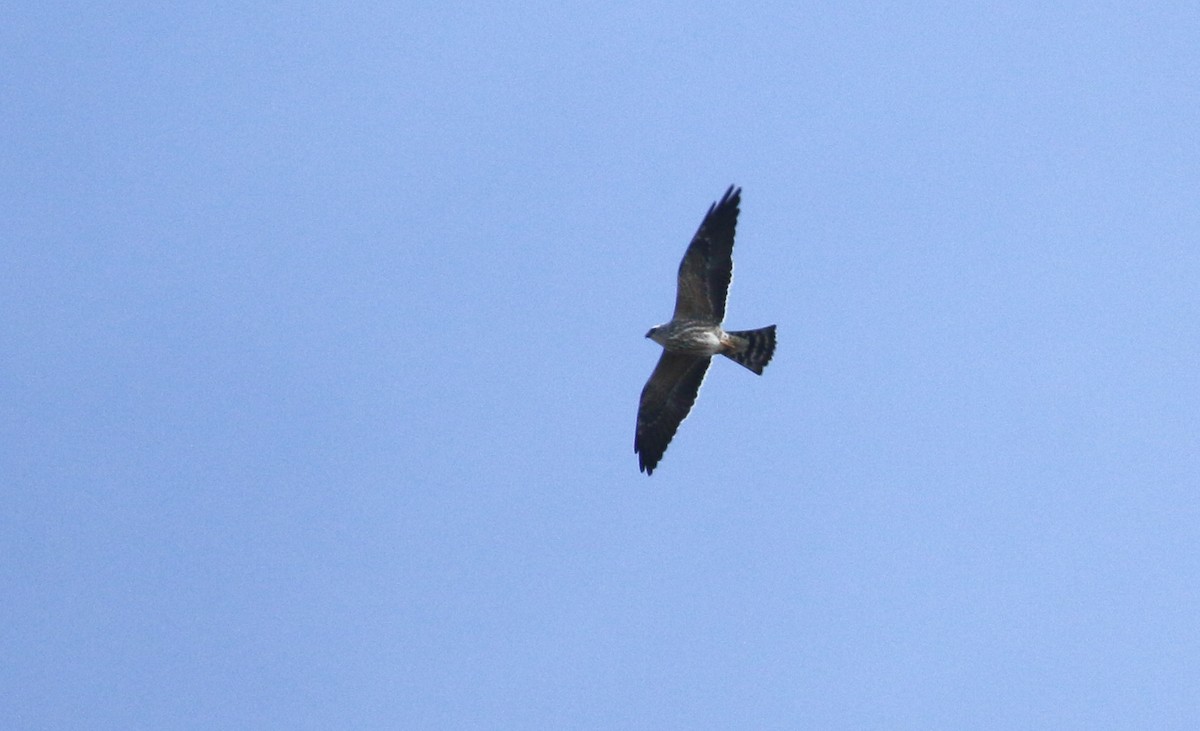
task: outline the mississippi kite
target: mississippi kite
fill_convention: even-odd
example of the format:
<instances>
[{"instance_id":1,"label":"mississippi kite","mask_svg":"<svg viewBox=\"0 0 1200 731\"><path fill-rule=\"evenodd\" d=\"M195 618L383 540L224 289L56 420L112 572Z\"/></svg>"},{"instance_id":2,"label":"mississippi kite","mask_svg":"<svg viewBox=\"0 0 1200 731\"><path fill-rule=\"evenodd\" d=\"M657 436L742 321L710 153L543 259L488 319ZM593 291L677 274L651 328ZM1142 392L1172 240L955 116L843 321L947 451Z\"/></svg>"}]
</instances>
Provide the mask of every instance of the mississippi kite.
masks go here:
<instances>
[{"instance_id":1,"label":"mississippi kite","mask_svg":"<svg viewBox=\"0 0 1200 731\"><path fill-rule=\"evenodd\" d=\"M741 189L731 185L722 198L711 206L687 249L679 268L675 309L671 321L650 329L646 336L663 346L661 357L641 394L634 447L639 457L639 468L650 476L658 464L677 429L692 407L713 355L721 354L760 375L772 356L776 345L775 325L747 331L725 331L721 326L725 312L726 297L732 274L732 251L739 208Z\"/></svg>"}]
</instances>

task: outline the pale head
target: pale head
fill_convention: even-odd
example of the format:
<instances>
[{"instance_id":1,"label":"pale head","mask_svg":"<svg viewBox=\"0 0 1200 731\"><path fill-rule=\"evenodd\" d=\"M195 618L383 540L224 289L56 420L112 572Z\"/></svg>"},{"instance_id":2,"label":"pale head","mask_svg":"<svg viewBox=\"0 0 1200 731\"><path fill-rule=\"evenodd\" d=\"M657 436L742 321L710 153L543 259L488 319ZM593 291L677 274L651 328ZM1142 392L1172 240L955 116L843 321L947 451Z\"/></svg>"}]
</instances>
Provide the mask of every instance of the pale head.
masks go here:
<instances>
[{"instance_id":1,"label":"pale head","mask_svg":"<svg viewBox=\"0 0 1200 731\"><path fill-rule=\"evenodd\" d=\"M661 345L665 346L667 338L670 332L669 323L665 323L651 328L646 334L645 337L650 339Z\"/></svg>"}]
</instances>

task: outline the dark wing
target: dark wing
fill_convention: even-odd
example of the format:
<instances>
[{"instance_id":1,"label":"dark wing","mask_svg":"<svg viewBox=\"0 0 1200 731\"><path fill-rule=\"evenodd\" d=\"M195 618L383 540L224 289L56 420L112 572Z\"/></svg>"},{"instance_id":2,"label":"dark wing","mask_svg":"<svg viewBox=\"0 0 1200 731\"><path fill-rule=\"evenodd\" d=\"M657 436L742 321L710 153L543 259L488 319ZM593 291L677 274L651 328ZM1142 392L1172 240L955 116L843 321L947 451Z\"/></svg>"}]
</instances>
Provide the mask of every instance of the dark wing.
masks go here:
<instances>
[{"instance_id":1,"label":"dark wing","mask_svg":"<svg viewBox=\"0 0 1200 731\"><path fill-rule=\"evenodd\" d=\"M635 440L635 452L639 454L639 464L642 471L651 474L663 455L679 425L688 414L693 405L711 359L707 356L699 357L664 351L642 392L639 407Z\"/></svg>"},{"instance_id":2,"label":"dark wing","mask_svg":"<svg viewBox=\"0 0 1200 731\"><path fill-rule=\"evenodd\" d=\"M679 267L677 297L673 319L700 319L720 323L724 318L726 297L732 274L732 252L739 209L741 188L730 186L720 201L711 206L689 246Z\"/></svg>"}]
</instances>

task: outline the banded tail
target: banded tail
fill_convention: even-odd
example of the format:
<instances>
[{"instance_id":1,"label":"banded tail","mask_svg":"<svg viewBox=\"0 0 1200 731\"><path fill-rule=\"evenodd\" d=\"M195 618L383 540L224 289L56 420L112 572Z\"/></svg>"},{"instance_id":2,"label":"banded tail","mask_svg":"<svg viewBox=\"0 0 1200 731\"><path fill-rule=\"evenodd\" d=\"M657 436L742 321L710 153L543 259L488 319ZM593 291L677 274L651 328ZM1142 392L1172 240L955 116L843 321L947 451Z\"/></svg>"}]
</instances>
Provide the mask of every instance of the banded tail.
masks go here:
<instances>
[{"instance_id":1,"label":"banded tail","mask_svg":"<svg viewBox=\"0 0 1200 731\"><path fill-rule=\"evenodd\" d=\"M724 355L757 374L761 375L766 365L770 362L776 346L775 325L747 331L730 331L726 333L738 341L739 348L732 352L725 352Z\"/></svg>"}]
</instances>

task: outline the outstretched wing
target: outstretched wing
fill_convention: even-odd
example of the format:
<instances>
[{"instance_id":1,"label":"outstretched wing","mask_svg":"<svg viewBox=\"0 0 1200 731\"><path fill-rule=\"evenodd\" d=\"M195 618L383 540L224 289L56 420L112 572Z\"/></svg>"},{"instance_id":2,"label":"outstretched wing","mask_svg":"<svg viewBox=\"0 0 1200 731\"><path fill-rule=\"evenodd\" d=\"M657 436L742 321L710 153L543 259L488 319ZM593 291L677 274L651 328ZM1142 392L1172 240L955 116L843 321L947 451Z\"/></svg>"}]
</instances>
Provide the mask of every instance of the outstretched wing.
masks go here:
<instances>
[{"instance_id":1,"label":"outstretched wing","mask_svg":"<svg viewBox=\"0 0 1200 731\"><path fill-rule=\"evenodd\" d=\"M664 351L641 394L634 447L639 456L640 469L650 475L659 462L682 420L687 416L694 403L707 369L711 360L709 356L699 357Z\"/></svg>"},{"instance_id":2,"label":"outstretched wing","mask_svg":"<svg viewBox=\"0 0 1200 731\"><path fill-rule=\"evenodd\" d=\"M724 320L726 298L732 272L732 252L739 209L741 189L731 185L720 200L711 206L687 249L679 268L676 305L673 319L695 319L708 320L718 324Z\"/></svg>"}]
</instances>

